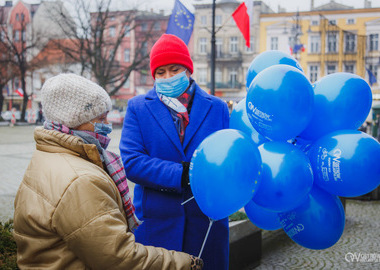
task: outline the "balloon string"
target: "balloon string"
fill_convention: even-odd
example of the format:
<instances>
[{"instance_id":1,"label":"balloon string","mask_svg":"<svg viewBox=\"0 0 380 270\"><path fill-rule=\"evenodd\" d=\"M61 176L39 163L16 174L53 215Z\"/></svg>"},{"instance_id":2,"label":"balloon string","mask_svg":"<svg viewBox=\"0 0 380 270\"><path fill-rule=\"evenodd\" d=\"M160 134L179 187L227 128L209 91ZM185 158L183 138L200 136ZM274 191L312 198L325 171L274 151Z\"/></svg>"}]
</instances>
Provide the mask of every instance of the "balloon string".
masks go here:
<instances>
[{"instance_id":1,"label":"balloon string","mask_svg":"<svg viewBox=\"0 0 380 270\"><path fill-rule=\"evenodd\" d=\"M213 221L210 217L209 220L209 226L205 237L200 251L198 258L201 258L202 253L207 239L211 228L213 224L214 220Z\"/></svg>"},{"instance_id":2,"label":"balloon string","mask_svg":"<svg viewBox=\"0 0 380 270\"><path fill-rule=\"evenodd\" d=\"M194 196L192 196L192 197L181 203L181 205L183 205L192 200L193 198L194 200Z\"/></svg>"}]
</instances>

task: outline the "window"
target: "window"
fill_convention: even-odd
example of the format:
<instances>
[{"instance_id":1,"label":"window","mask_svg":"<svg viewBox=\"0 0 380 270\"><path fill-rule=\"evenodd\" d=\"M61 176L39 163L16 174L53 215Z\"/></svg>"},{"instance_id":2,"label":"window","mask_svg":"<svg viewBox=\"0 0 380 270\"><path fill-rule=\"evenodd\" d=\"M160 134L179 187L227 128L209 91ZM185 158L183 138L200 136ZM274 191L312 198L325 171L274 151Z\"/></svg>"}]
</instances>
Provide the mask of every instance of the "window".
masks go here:
<instances>
[{"instance_id":1,"label":"window","mask_svg":"<svg viewBox=\"0 0 380 270\"><path fill-rule=\"evenodd\" d=\"M253 52L254 51L253 47L254 49L254 41L252 37L250 39L250 47L244 46L245 47L245 51L248 52Z\"/></svg>"},{"instance_id":2,"label":"window","mask_svg":"<svg viewBox=\"0 0 380 270\"><path fill-rule=\"evenodd\" d=\"M223 81L222 78L222 70L220 68L216 68L215 73L215 82L217 83L221 83Z\"/></svg>"},{"instance_id":3,"label":"window","mask_svg":"<svg viewBox=\"0 0 380 270\"><path fill-rule=\"evenodd\" d=\"M355 52L356 48L356 35L355 35L351 33L345 33L344 38L345 36L345 52Z\"/></svg>"},{"instance_id":4,"label":"window","mask_svg":"<svg viewBox=\"0 0 380 270\"><path fill-rule=\"evenodd\" d=\"M217 26L221 26L222 24L222 16L220 15L216 15L215 18L215 25Z\"/></svg>"},{"instance_id":5,"label":"window","mask_svg":"<svg viewBox=\"0 0 380 270\"><path fill-rule=\"evenodd\" d=\"M111 49L109 54L109 58L110 60L114 58L115 54L115 51L112 49Z\"/></svg>"},{"instance_id":6,"label":"window","mask_svg":"<svg viewBox=\"0 0 380 270\"><path fill-rule=\"evenodd\" d=\"M237 69L235 68L231 68L229 72L229 83L231 88L233 88L237 87Z\"/></svg>"},{"instance_id":7,"label":"window","mask_svg":"<svg viewBox=\"0 0 380 270\"><path fill-rule=\"evenodd\" d=\"M14 81L14 85L15 89L18 89L20 86L20 82L18 78L15 78Z\"/></svg>"},{"instance_id":8,"label":"window","mask_svg":"<svg viewBox=\"0 0 380 270\"><path fill-rule=\"evenodd\" d=\"M199 84L206 84L207 82L207 69L205 68L199 68L198 71L198 80Z\"/></svg>"},{"instance_id":9,"label":"window","mask_svg":"<svg viewBox=\"0 0 380 270\"><path fill-rule=\"evenodd\" d=\"M329 20L329 24L332 25L336 25L336 20Z\"/></svg>"},{"instance_id":10,"label":"window","mask_svg":"<svg viewBox=\"0 0 380 270\"><path fill-rule=\"evenodd\" d=\"M155 22L153 28L154 31L158 31L161 30L161 26L160 22Z\"/></svg>"},{"instance_id":11,"label":"window","mask_svg":"<svg viewBox=\"0 0 380 270\"><path fill-rule=\"evenodd\" d=\"M148 24L146 23L142 23L141 26L141 31L147 31L148 29Z\"/></svg>"},{"instance_id":12,"label":"window","mask_svg":"<svg viewBox=\"0 0 380 270\"><path fill-rule=\"evenodd\" d=\"M215 42L216 56L217 57L221 57L222 55L222 48L223 42L222 38L216 38Z\"/></svg>"},{"instance_id":13,"label":"window","mask_svg":"<svg viewBox=\"0 0 380 270\"><path fill-rule=\"evenodd\" d=\"M130 49L125 49L124 52L124 61L126 62L130 62Z\"/></svg>"},{"instance_id":14,"label":"window","mask_svg":"<svg viewBox=\"0 0 380 270\"><path fill-rule=\"evenodd\" d=\"M123 88L130 88L130 82L129 78L128 78L123 85Z\"/></svg>"},{"instance_id":15,"label":"window","mask_svg":"<svg viewBox=\"0 0 380 270\"><path fill-rule=\"evenodd\" d=\"M355 73L354 70L354 66L356 66L352 63L344 63L344 72L351 73Z\"/></svg>"},{"instance_id":16,"label":"window","mask_svg":"<svg viewBox=\"0 0 380 270\"><path fill-rule=\"evenodd\" d=\"M110 37L114 37L115 35L115 31L116 31L114 26L111 26L109 29L109 35Z\"/></svg>"},{"instance_id":17,"label":"window","mask_svg":"<svg viewBox=\"0 0 380 270\"><path fill-rule=\"evenodd\" d=\"M376 34L370 34L369 37L369 51L377 51L378 49L378 36L380 35Z\"/></svg>"},{"instance_id":18,"label":"window","mask_svg":"<svg viewBox=\"0 0 380 270\"><path fill-rule=\"evenodd\" d=\"M310 24L314 26L319 25L319 21L317 20L312 20L311 22L312 23Z\"/></svg>"},{"instance_id":19,"label":"window","mask_svg":"<svg viewBox=\"0 0 380 270\"><path fill-rule=\"evenodd\" d=\"M25 17L24 13L21 13L21 21L24 21Z\"/></svg>"},{"instance_id":20,"label":"window","mask_svg":"<svg viewBox=\"0 0 380 270\"><path fill-rule=\"evenodd\" d=\"M147 82L147 74L144 74L140 73L140 84L145 85Z\"/></svg>"},{"instance_id":21,"label":"window","mask_svg":"<svg viewBox=\"0 0 380 270\"><path fill-rule=\"evenodd\" d=\"M309 68L309 79L311 83L312 81L312 83L318 80L319 68L319 66L317 65L310 65Z\"/></svg>"},{"instance_id":22,"label":"window","mask_svg":"<svg viewBox=\"0 0 380 270\"><path fill-rule=\"evenodd\" d=\"M376 79L378 74L377 72L378 68L378 67L379 66L370 64L369 66L368 64L368 68L375 77Z\"/></svg>"},{"instance_id":23,"label":"window","mask_svg":"<svg viewBox=\"0 0 380 270\"><path fill-rule=\"evenodd\" d=\"M349 19L347 19L347 24L354 24L355 22L355 20L351 18Z\"/></svg>"},{"instance_id":24,"label":"window","mask_svg":"<svg viewBox=\"0 0 380 270\"><path fill-rule=\"evenodd\" d=\"M203 26L207 25L207 16L203 16L205 15L201 16L201 25Z\"/></svg>"},{"instance_id":25,"label":"window","mask_svg":"<svg viewBox=\"0 0 380 270\"><path fill-rule=\"evenodd\" d=\"M16 21L19 21L20 20L19 13L17 13L16 16Z\"/></svg>"},{"instance_id":26,"label":"window","mask_svg":"<svg viewBox=\"0 0 380 270\"><path fill-rule=\"evenodd\" d=\"M26 31L24 30L22 30L21 35L22 41L26 41Z\"/></svg>"},{"instance_id":27,"label":"window","mask_svg":"<svg viewBox=\"0 0 380 270\"><path fill-rule=\"evenodd\" d=\"M238 51L238 37L230 37L230 53L237 53Z\"/></svg>"},{"instance_id":28,"label":"window","mask_svg":"<svg viewBox=\"0 0 380 270\"><path fill-rule=\"evenodd\" d=\"M330 53L336 53L337 51L338 46L337 45L337 33L335 32L329 32L327 36L327 52Z\"/></svg>"},{"instance_id":29,"label":"window","mask_svg":"<svg viewBox=\"0 0 380 270\"><path fill-rule=\"evenodd\" d=\"M310 53L320 53L320 36L310 36Z\"/></svg>"},{"instance_id":30,"label":"window","mask_svg":"<svg viewBox=\"0 0 380 270\"><path fill-rule=\"evenodd\" d=\"M329 74L335 73L336 71L336 64L327 64L326 69L327 76Z\"/></svg>"},{"instance_id":31,"label":"window","mask_svg":"<svg viewBox=\"0 0 380 270\"><path fill-rule=\"evenodd\" d=\"M129 25L125 25L124 30L124 34L127 38L128 36L129 38L130 34L131 29Z\"/></svg>"},{"instance_id":32,"label":"window","mask_svg":"<svg viewBox=\"0 0 380 270\"><path fill-rule=\"evenodd\" d=\"M199 53L202 54L206 54L207 52L207 38L200 38L199 41Z\"/></svg>"},{"instance_id":33,"label":"window","mask_svg":"<svg viewBox=\"0 0 380 270\"><path fill-rule=\"evenodd\" d=\"M278 37L271 37L270 49L273 50L278 50Z\"/></svg>"},{"instance_id":34,"label":"window","mask_svg":"<svg viewBox=\"0 0 380 270\"><path fill-rule=\"evenodd\" d=\"M14 41L19 41L20 39L20 31L19 30L15 30L14 33Z\"/></svg>"},{"instance_id":35,"label":"window","mask_svg":"<svg viewBox=\"0 0 380 270\"><path fill-rule=\"evenodd\" d=\"M144 56L148 54L147 42L143 42L141 46L141 55Z\"/></svg>"}]
</instances>

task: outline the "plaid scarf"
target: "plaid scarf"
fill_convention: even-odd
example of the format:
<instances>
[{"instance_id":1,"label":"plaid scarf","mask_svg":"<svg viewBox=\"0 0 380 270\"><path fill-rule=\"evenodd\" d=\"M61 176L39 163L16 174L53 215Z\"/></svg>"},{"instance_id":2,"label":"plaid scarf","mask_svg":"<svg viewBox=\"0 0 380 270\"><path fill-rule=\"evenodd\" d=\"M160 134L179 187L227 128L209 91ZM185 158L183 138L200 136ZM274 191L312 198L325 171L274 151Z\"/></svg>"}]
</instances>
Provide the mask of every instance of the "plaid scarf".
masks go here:
<instances>
[{"instance_id":1,"label":"plaid scarf","mask_svg":"<svg viewBox=\"0 0 380 270\"><path fill-rule=\"evenodd\" d=\"M157 92L159 99L166 105L170 112L172 116L177 132L178 132L181 143L183 143L186 128L189 123L189 113L190 109L189 104L191 103L195 88L194 82L191 78L190 82L190 86L187 91L186 91L178 97L174 98L168 97L162 94Z\"/></svg>"},{"instance_id":2,"label":"plaid scarf","mask_svg":"<svg viewBox=\"0 0 380 270\"><path fill-rule=\"evenodd\" d=\"M106 168L107 172L114 182L115 183L120 194L123 202L123 207L127 217L128 226L132 232L141 224L141 221L134 215L135 209L130 197L128 184L123 165L120 156L112 152L106 150L110 141L110 138L101 135L90 131L85 131L73 130L63 125L56 122L52 122L44 121L44 128L48 130L53 130L72 135L79 137L83 140L85 144L92 144L96 145L100 155L102 161Z\"/></svg>"}]
</instances>

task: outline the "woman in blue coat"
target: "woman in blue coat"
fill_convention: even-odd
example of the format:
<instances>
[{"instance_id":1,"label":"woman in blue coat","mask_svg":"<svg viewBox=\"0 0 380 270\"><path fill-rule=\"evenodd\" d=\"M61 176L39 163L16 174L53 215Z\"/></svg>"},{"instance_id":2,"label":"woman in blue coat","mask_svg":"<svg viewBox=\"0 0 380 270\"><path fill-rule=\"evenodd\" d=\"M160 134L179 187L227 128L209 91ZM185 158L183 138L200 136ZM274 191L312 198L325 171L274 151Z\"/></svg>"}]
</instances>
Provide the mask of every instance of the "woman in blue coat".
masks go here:
<instances>
[{"instance_id":1,"label":"woman in blue coat","mask_svg":"<svg viewBox=\"0 0 380 270\"><path fill-rule=\"evenodd\" d=\"M128 102L128 107L124 122L120 144L120 150L128 179L136 183L134 193L134 201L137 217L144 222L135 232L137 242L144 244L162 247L173 250L182 251L198 256L209 225L209 218L202 213L194 199L183 205L180 204L193 196L189 184L189 163L196 148L207 136L218 130L228 128L229 122L229 113L226 103L202 90L190 76L193 71L193 64L186 44L174 35L164 34L155 44L152 48L150 56L151 73L155 80L154 88L145 95L136 96ZM212 226L201 257L204 261L204 269L222 270L228 269L229 239L228 218L215 222Z\"/></svg>"}]
</instances>

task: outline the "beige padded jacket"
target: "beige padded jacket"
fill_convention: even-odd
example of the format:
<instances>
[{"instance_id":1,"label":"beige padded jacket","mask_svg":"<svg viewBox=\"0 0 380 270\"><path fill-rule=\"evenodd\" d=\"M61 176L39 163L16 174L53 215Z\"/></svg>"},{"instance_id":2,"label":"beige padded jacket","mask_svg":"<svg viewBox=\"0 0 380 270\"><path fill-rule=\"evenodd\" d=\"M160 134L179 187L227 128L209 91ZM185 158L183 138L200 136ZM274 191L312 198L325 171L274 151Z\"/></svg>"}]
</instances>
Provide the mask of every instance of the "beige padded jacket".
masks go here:
<instances>
[{"instance_id":1,"label":"beige padded jacket","mask_svg":"<svg viewBox=\"0 0 380 270\"><path fill-rule=\"evenodd\" d=\"M17 258L18 264L21 269L155 269L190 269L191 260L188 254L143 245L136 243L133 233L129 231L119 192L113 181L103 169L99 154L95 145L85 144L80 138L55 131L49 131L42 128L35 129L36 150L26 171L15 200L14 233L18 251Z\"/></svg>"}]
</instances>

